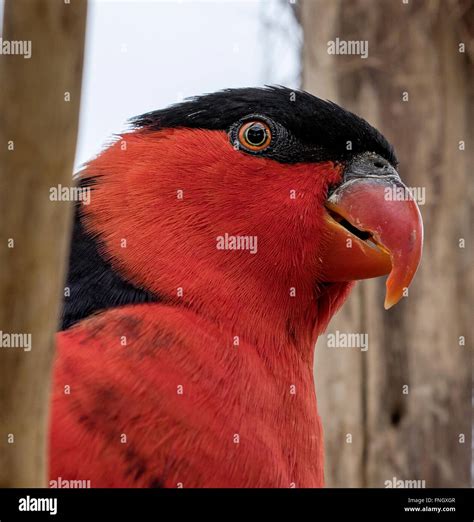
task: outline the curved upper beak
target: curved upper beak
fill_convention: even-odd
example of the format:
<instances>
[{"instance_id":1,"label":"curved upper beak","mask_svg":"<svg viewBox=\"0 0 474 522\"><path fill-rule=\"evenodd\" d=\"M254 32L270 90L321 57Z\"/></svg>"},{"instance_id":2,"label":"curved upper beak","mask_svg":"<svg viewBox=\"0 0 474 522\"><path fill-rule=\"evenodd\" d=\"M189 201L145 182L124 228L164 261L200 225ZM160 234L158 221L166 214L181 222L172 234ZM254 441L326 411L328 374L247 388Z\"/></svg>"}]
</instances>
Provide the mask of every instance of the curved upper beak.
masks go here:
<instances>
[{"instance_id":1,"label":"curved upper beak","mask_svg":"<svg viewBox=\"0 0 474 522\"><path fill-rule=\"evenodd\" d=\"M421 258L423 239L423 227L421 215L417 205L411 194L401 181L397 172L386 160L372 153L366 153L355 158L346 168L344 172L343 182L330 196L326 202L325 225L325 242L321 259L321 271L323 280L327 282L347 281L370 278L389 274L386 284L385 308L388 309L400 300L413 279Z\"/></svg>"}]
</instances>

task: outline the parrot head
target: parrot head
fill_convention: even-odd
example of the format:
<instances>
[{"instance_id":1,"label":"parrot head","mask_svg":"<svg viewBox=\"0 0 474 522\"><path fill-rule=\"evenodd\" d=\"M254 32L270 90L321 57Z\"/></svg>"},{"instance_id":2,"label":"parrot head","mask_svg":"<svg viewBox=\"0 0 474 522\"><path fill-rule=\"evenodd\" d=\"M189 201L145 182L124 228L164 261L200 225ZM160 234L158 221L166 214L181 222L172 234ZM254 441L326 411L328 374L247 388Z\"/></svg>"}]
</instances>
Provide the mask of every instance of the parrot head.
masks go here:
<instances>
[{"instance_id":1,"label":"parrot head","mask_svg":"<svg viewBox=\"0 0 474 522\"><path fill-rule=\"evenodd\" d=\"M281 342L282 335L293 340L314 339L346 297L354 281L387 275L385 307L390 307L399 301L413 278L421 257L423 228L417 204L410 198L392 198L393 191L406 190L397 172L397 161L392 148L385 138L364 120L334 104L303 92L280 87L231 89L195 98L133 119L131 128L89 164L81 174L83 187L92 188L90 205L78 205L69 276L71 296L65 304L64 328L101 309L144 301L159 301L178 306L182 305L214 318L217 323L242 330L256 339Z\"/></svg>"}]
</instances>

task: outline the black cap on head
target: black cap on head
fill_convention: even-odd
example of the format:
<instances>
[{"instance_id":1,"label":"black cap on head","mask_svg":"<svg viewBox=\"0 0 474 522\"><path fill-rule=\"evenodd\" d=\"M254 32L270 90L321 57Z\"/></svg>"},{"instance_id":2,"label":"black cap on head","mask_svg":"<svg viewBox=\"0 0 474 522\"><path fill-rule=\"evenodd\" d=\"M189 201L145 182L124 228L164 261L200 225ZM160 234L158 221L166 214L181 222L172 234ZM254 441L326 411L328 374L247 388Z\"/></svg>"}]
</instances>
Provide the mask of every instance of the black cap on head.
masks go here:
<instances>
[{"instance_id":1,"label":"black cap on head","mask_svg":"<svg viewBox=\"0 0 474 522\"><path fill-rule=\"evenodd\" d=\"M230 89L191 98L167 108L147 113L132 119L131 122L134 127L152 130L175 127L197 128L228 131L240 120L251 114L259 114L275 122L286 130L291 141L290 146L271 154L272 151L262 154L282 162L292 163L309 161L344 160L364 152L377 153L396 167L397 160L392 147L382 134L363 119L332 102L323 100L306 92L279 86L269 86L261 88L248 88Z\"/></svg>"}]
</instances>

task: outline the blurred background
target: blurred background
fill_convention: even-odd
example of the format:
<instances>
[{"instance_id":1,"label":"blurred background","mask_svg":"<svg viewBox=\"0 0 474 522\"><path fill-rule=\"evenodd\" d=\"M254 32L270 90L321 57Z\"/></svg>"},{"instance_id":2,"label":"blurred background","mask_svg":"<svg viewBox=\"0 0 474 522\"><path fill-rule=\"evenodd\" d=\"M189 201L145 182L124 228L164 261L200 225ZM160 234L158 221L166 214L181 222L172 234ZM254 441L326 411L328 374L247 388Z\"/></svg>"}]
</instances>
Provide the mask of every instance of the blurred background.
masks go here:
<instances>
[{"instance_id":1,"label":"blurred background","mask_svg":"<svg viewBox=\"0 0 474 522\"><path fill-rule=\"evenodd\" d=\"M419 203L425 226L425 246L422 264L406 299L388 312L383 309L384 280L360 282L342 311L332 320L327 333L367 333L368 349L330 347L325 335L317 343L315 373L318 403L325 431L327 487L386 487L399 481L423 480L426 487L470 487L472 455L472 286L472 187L468 175L472 171L473 71L474 12L472 2L461 0L365 0L145 1L89 0L87 10L86 34L79 26L77 44L68 43L60 18L53 22L58 31L44 62L37 61L39 67L50 67L49 80L53 86L64 63L72 60L60 49L74 49L77 64L70 76L77 84L77 112L64 116L65 121L74 121L73 138L78 127L77 150L69 159L75 170L101 150L114 133L121 133L130 117L177 102L185 97L231 87L278 84L307 90L322 98L330 99L359 114L384 133L397 151L402 179L427 197ZM36 0L15 0L26 11L36 4L39 15L10 26L18 39L27 37L42 16L53 21L49 6L63 2ZM18 89L3 89L3 108L21 113ZM49 259L40 277L56 277L60 286L64 261ZM367 47L367 55L344 53L343 42L359 42ZM34 37L32 63L42 53L41 38L48 38L45 30ZM7 309L13 294L0 302L0 319L8 321ZM7 66L0 55L0 82L8 82ZM85 8L67 23L73 25L86 20ZM0 404L14 405L0 385ZM54 119L57 105L52 100L49 109ZM57 63L51 65L46 59L58 55ZM0 485L10 483L0 475ZM82 49L85 49L81 81ZM46 222L44 234L52 234Z\"/></svg>"},{"instance_id":2,"label":"blurred background","mask_svg":"<svg viewBox=\"0 0 474 522\"><path fill-rule=\"evenodd\" d=\"M227 88L268 84L281 84L298 88L300 81L300 47L302 30L293 15L292 5L288 2L272 1L137 1L93 0L89 2L80 127L76 166L88 160L111 135L124 129L127 118L177 102L186 97Z\"/></svg>"}]
</instances>

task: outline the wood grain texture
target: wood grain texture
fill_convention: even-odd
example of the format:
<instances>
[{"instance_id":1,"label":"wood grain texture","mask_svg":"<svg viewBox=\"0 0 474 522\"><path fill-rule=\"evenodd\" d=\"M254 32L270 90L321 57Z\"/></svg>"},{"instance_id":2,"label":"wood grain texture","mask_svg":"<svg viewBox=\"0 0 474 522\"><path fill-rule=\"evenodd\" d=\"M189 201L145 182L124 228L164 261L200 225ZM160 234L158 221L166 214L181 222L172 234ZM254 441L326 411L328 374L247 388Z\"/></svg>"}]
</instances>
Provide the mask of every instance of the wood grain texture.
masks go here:
<instances>
[{"instance_id":1,"label":"wood grain texture","mask_svg":"<svg viewBox=\"0 0 474 522\"><path fill-rule=\"evenodd\" d=\"M426 487L469 487L471 454L472 327L467 314L472 307L472 270L469 263L472 214L472 191L469 187L468 173L473 161L472 144L472 47L473 9L466 2L446 0L402 3L388 0L362 0L346 1L304 0L300 12L304 33L303 60L303 88L323 98L329 98L364 117L381 131L394 144L400 163L399 171L407 186L426 188L426 203L421 207L425 228L425 243L422 263L409 292L409 296L388 312L383 309L384 280L359 282L350 300L332 322L328 331L368 333L369 349L365 352L352 348L328 348L323 337L316 348L316 382L318 402L325 432L327 487L384 487L385 480L425 480ZM327 42L336 38L347 40L367 40L370 55L364 60L356 55L328 55ZM459 336L466 336L465 346L459 346ZM466 44L465 53L458 51L462 41ZM461 139L466 143L465 151L458 148ZM461 238L466 240L465 248L458 247ZM403 93L408 93L408 100L403 102ZM352 444L345 442L350 432Z\"/></svg>"},{"instance_id":2,"label":"wood grain texture","mask_svg":"<svg viewBox=\"0 0 474 522\"><path fill-rule=\"evenodd\" d=\"M46 485L46 442L51 364L53 353L53 335L57 327L59 305L66 261L72 208L70 204L49 201L50 188L59 185L70 186L74 159L79 111L87 2L83 0L66 3L60 0L5 0L3 40L31 40L31 59L18 55L0 55L0 206L2 218L0 224L0 330L4 333L31 334L32 348L30 352L17 348L0 348L0 487L36 487Z\"/></svg>"}]
</instances>

